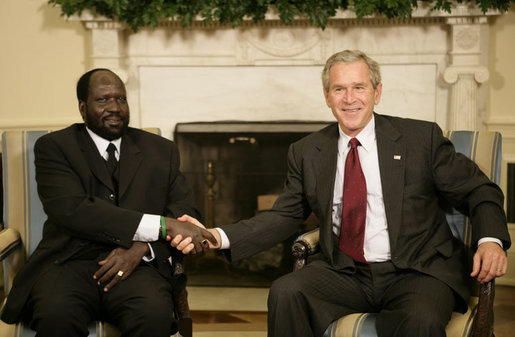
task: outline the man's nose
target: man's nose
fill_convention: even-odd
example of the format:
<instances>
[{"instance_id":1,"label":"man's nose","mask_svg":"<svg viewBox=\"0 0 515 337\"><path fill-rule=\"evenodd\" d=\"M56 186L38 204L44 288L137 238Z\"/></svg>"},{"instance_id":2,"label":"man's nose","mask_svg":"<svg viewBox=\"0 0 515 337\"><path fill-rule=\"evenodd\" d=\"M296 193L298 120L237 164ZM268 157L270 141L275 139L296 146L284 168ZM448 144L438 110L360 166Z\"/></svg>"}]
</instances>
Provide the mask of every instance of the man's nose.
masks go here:
<instances>
[{"instance_id":1,"label":"man's nose","mask_svg":"<svg viewBox=\"0 0 515 337\"><path fill-rule=\"evenodd\" d=\"M113 98L108 100L107 110L110 111L119 111L120 109L120 105L117 99L116 99Z\"/></svg>"},{"instance_id":2,"label":"man's nose","mask_svg":"<svg viewBox=\"0 0 515 337\"><path fill-rule=\"evenodd\" d=\"M354 94L352 89L347 89L349 90L345 90L343 97L345 103L351 103L353 102L355 98L354 99Z\"/></svg>"}]
</instances>

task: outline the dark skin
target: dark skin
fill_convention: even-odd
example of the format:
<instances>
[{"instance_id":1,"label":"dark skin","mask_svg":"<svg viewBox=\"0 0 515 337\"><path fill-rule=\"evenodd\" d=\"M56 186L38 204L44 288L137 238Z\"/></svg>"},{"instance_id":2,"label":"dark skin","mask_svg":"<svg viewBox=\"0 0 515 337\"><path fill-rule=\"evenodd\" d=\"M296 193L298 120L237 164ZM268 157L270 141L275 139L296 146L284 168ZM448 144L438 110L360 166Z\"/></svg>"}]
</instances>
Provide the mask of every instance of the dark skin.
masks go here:
<instances>
[{"instance_id":1,"label":"dark skin","mask_svg":"<svg viewBox=\"0 0 515 337\"><path fill-rule=\"evenodd\" d=\"M79 110L84 121L89 129L103 138L109 140L120 138L128 127L130 116L129 107L127 102L125 86L117 75L109 71L101 71L93 72L90 80L87 101L79 101ZM116 248L103 260L99 262L100 267L93 276L99 286L104 284L104 291L108 291L119 283L128 278L143 258L150 250L148 243L144 242L133 242L132 246L128 249L120 247ZM180 234L193 239L193 254L203 254L209 247L207 240L215 244L217 240L207 231L189 222L181 222L172 218L165 218L167 236L168 240ZM118 275L121 270L122 276Z\"/></svg>"}]
</instances>

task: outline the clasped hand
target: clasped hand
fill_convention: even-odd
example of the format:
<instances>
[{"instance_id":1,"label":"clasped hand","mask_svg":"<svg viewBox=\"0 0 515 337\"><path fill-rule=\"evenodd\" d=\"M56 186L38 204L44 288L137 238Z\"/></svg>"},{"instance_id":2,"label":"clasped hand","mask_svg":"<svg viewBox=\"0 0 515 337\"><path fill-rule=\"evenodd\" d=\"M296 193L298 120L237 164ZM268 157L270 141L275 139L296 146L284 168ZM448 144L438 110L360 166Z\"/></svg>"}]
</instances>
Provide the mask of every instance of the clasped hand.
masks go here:
<instances>
[{"instance_id":1,"label":"clasped hand","mask_svg":"<svg viewBox=\"0 0 515 337\"><path fill-rule=\"evenodd\" d=\"M210 231L206 230L204 226L194 218L184 215L178 219L166 218L165 217L166 223L167 238L172 240L171 245L186 254L194 254L205 253L208 249L218 245L218 243L216 239ZM178 240L183 242L182 238L185 238L182 249L173 244Z\"/></svg>"},{"instance_id":2,"label":"clasped hand","mask_svg":"<svg viewBox=\"0 0 515 337\"><path fill-rule=\"evenodd\" d=\"M196 246L193 237L185 234L180 234L175 236L171 236L171 245L182 252L184 254L196 254ZM212 249L216 248L220 248L221 242L220 235L216 229L212 228L205 229L205 226L196 219L192 217L187 215L183 215L177 219L181 222L191 223L204 230L208 232L212 236L214 240L208 240L208 247L202 247Z\"/></svg>"}]
</instances>

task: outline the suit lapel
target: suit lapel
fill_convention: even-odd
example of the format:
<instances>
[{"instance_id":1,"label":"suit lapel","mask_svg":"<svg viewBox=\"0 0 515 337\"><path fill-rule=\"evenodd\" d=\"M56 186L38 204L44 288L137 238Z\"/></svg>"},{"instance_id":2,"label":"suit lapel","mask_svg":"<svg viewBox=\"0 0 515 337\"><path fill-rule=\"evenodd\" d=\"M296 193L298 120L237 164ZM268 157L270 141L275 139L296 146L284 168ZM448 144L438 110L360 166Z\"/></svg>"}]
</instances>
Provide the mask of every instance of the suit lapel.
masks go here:
<instances>
[{"instance_id":1,"label":"suit lapel","mask_svg":"<svg viewBox=\"0 0 515 337\"><path fill-rule=\"evenodd\" d=\"M334 126L328 129L323 138L319 142L314 145L318 152L313 159L313 166L317 179L316 194L320 204L320 211L324 214L332 214L332 208L334 189L339 134L337 124L334 124ZM332 232L332 216L325 216L326 223L320 225L320 240L328 249L328 256L332 256L333 247Z\"/></svg>"},{"instance_id":2,"label":"suit lapel","mask_svg":"<svg viewBox=\"0 0 515 337\"><path fill-rule=\"evenodd\" d=\"M376 114L375 116L377 144L382 190L390 239L391 249L393 250L396 244L400 228L402 216L402 207L405 169L406 151L406 146L402 141L401 134L391 124L388 120L381 116Z\"/></svg>"},{"instance_id":3,"label":"suit lapel","mask_svg":"<svg viewBox=\"0 0 515 337\"><path fill-rule=\"evenodd\" d=\"M119 175L119 199L125 194L129 185L136 173L142 161L142 156L141 152L139 148L132 140L129 135L125 135L122 139L121 145L119 166L120 170Z\"/></svg>"},{"instance_id":4,"label":"suit lapel","mask_svg":"<svg viewBox=\"0 0 515 337\"><path fill-rule=\"evenodd\" d=\"M78 142L80 149L84 156L94 176L110 189L112 191L114 191L114 187L111 176L109 174L105 162L105 160L101 157L95 144L91 138L87 133L85 126L78 134Z\"/></svg>"}]
</instances>

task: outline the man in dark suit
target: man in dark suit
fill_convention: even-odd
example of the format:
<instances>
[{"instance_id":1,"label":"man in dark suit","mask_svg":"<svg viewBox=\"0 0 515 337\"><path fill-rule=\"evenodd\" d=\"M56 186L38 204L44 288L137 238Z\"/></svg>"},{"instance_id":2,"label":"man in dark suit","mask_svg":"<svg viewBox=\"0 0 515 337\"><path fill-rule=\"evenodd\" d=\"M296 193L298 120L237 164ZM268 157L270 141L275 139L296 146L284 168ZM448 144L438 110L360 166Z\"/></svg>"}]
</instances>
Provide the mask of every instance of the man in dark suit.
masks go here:
<instances>
[{"instance_id":1,"label":"man in dark suit","mask_svg":"<svg viewBox=\"0 0 515 337\"><path fill-rule=\"evenodd\" d=\"M504 275L507 268L506 250L511 246L503 206L502 191L484 175L474 163L456 152L435 123L373 114L374 106L379 103L382 89L379 65L362 52L346 50L329 58L322 74L325 99L338 122L291 145L288 156L288 170L285 188L270 212L264 212L253 218L212 230L219 243L215 248L229 249L227 256L234 261L268 248L292 235L312 211L320 222L321 259L312 262L299 271L285 275L274 282L269 295L269 336L320 337L331 322L344 315L356 312L379 312L376 324L378 335L394 337L406 336L429 337L445 336L445 328L453 310L465 311L469 295L466 284L466 274L461 262L461 247L455 243L440 204L448 203L470 216L473 226L473 241L477 247L472 275L482 282ZM186 253L194 247L180 235L172 240L172 244Z\"/></svg>"},{"instance_id":2,"label":"man in dark suit","mask_svg":"<svg viewBox=\"0 0 515 337\"><path fill-rule=\"evenodd\" d=\"M41 137L35 145L36 178L39 195L48 218L44 226L42 240L16 279L8 297L2 319L10 324L26 318L38 336L88 336L88 323L100 319L111 322L121 330L123 336L169 336L174 326L172 295L185 286L184 280L173 277L169 260L174 250L165 237L180 234L193 237L195 253L205 251L206 239L215 241L210 233L190 223L173 219L184 214L200 216L194 205L192 191L179 169L179 153L174 143L162 137L129 127L129 107L127 103L125 86L117 75L106 69L94 69L83 75L77 83L78 106L85 124L77 124Z\"/></svg>"}]
</instances>

